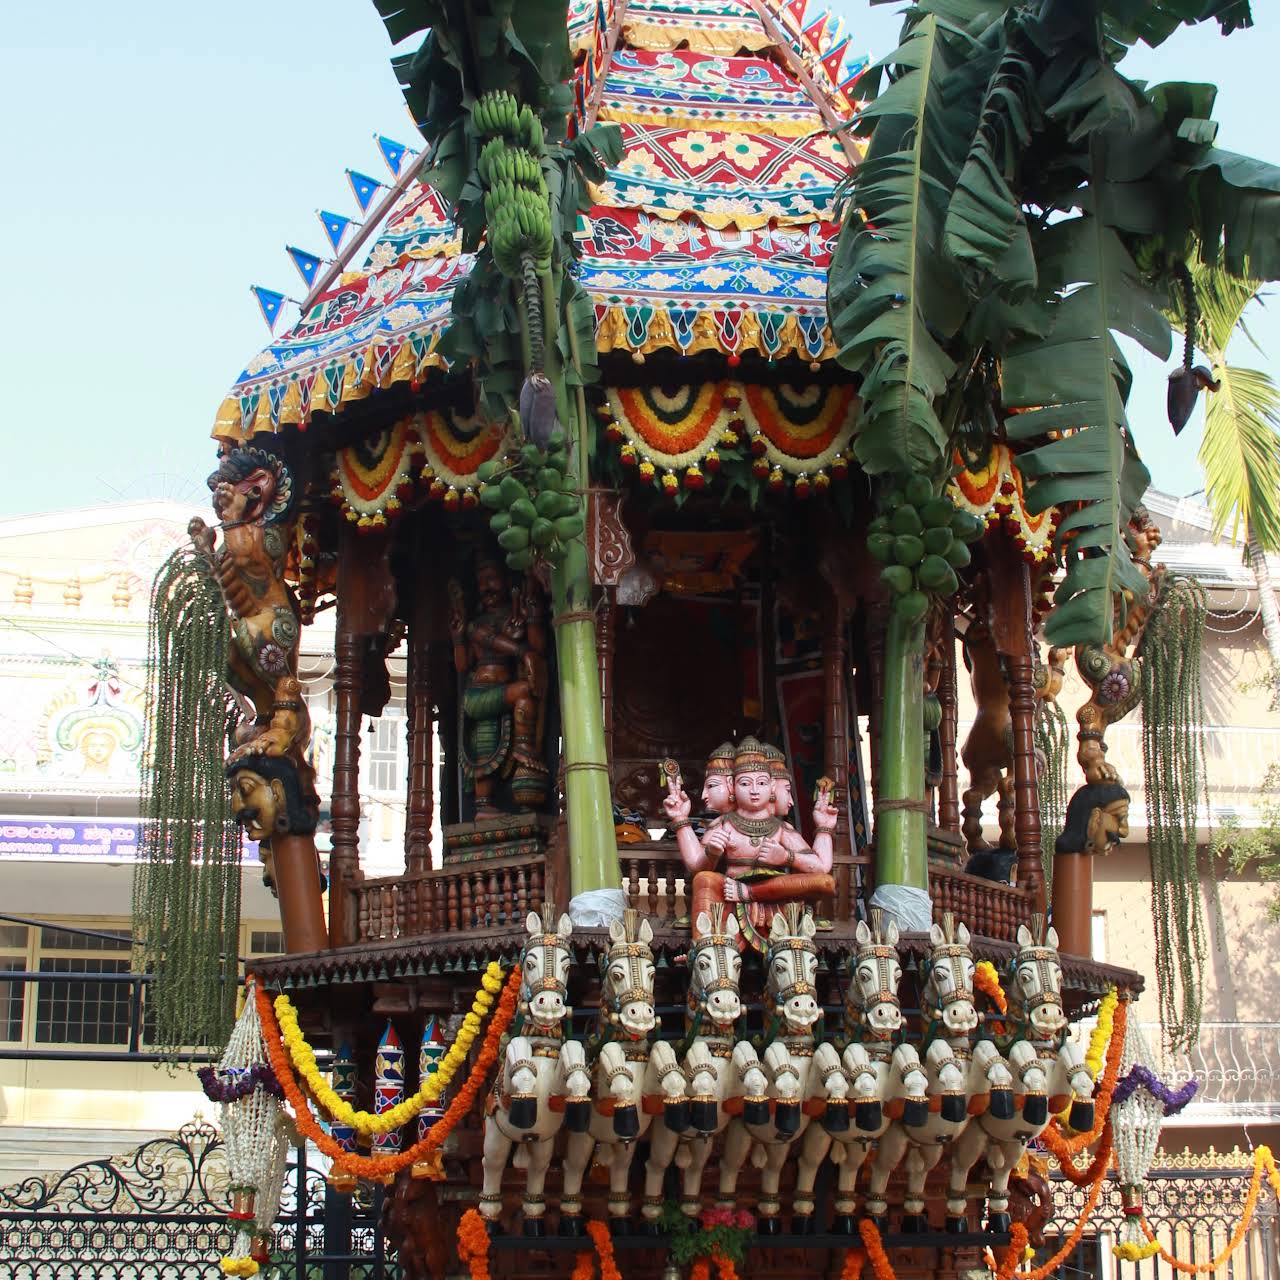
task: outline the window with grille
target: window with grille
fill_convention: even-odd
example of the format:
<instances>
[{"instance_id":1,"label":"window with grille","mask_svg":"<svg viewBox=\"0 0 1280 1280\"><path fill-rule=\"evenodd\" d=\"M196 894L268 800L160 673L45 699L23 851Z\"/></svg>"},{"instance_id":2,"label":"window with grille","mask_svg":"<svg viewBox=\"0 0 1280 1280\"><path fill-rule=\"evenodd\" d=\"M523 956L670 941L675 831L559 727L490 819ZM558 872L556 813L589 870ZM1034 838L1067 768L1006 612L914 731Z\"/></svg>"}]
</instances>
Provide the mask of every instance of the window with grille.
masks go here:
<instances>
[{"instance_id":1,"label":"window with grille","mask_svg":"<svg viewBox=\"0 0 1280 1280\"><path fill-rule=\"evenodd\" d=\"M373 721L373 732L369 737L367 784L370 793L397 794L404 790L407 771L406 724L404 704L400 699L394 699L387 704L382 716Z\"/></svg>"},{"instance_id":2,"label":"window with grille","mask_svg":"<svg viewBox=\"0 0 1280 1280\"><path fill-rule=\"evenodd\" d=\"M70 978L65 981L39 983L36 999L35 1042L39 1044L128 1045L132 988L130 983ZM130 972L130 957L111 954L130 950L132 943L128 931L104 930L110 937L87 936L73 931L49 927L41 930L38 970L46 974L114 974Z\"/></svg>"},{"instance_id":3,"label":"window with grille","mask_svg":"<svg viewBox=\"0 0 1280 1280\"><path fill-rule=\"evenodd\" d=\"M283 932L270 930L252 930L250 934L249 952L253 955L283 954L285 949L284 944Z\"/></svg>"},{"instance_id":4,"label":"window with grille","mask_svg":"<svg viewBox=\"0 0 1280 1280\"><path fill-rule=\"evenodd\" d=\"M25 1007L25 986L23 982L3 978L5 972L24 972L27 967L28 929L23 925L0 925L0 1042L18 1042L22 1041Z\"/></svg>"}]
</instances>

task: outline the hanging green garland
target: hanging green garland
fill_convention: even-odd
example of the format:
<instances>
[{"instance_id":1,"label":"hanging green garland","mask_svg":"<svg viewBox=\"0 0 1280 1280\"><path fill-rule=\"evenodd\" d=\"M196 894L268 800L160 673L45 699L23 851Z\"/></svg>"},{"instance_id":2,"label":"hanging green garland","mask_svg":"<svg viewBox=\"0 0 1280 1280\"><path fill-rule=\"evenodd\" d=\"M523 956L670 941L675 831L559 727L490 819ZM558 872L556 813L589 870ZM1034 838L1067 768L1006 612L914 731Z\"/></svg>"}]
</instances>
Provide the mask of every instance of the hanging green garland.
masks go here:
<instances>
[{"instance_id":1,"label":"hanging green garland","mask_svg":"<svg viewBox=\"0 0 1280 1280\"><path fill-rule=\"evenodd\" d=\"M1034 726L1034 740L1037 753L1044 761L1043 771L1038 780L1038 795L1041 826L1041 853L1046 895L1051 895L1055 842L1063 829L1069 793L1069 762L1071 758L1072 738L1066 715L1056 699L1038 701Z\"/></svg>"},{"instance_id":2,"label":"hanging green garland","mask_svg":"<svg viewBox=\"0 0 1280 1280\"><path fill-rule=\"evenodd\" d=\"M234 706L225 678L229 629L222 595L206 561L192 549L180 548L161 566L153 586L148 637L150 709L142 808L144 823L134 887L134 925L146 971L154 975L148 994L153 1046L171 1053L180 1048L223 1044L231 1027L235 999L240 908L240 837L231 816L223 755Z\"/></svg>"},{"instance_id":3,"label":"hanging green garland","mask_svg":"<svg viewBox=\"0 0 1280 1280\"><path fill-rule=\"evenodd\" d=\"M1207 790L1201 730L1204 722L1200 664L1207 608L1203 587L1194 579L1170 576L1163 584L1158 604L1147 625L1141 646L1144 771L1158 986L1162 1021L1173 1048L1189 1046L1199 1034L1205 954L1197 861L1197 807Z\"/></svg>"}]
</instances>

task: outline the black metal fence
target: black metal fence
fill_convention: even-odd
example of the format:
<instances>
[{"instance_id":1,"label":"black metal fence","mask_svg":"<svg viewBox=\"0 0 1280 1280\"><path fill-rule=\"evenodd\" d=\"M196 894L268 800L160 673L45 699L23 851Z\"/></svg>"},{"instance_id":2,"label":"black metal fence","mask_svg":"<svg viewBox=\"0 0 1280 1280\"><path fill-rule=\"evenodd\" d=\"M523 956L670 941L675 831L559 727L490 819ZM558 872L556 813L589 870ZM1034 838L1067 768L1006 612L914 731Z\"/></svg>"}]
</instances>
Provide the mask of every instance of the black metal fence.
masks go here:
<instances>
[{"instance_id":1,"label":"black metal fence","mask_svg":"<svg viewBox=\"0 0 1280 1280\"><path fill-rule=\"evenodd\" d=\"M218 1260L232 1245L227 1223L227 1173L221 1137L212 1125L195 1121L172 1136L153 1140L120 1157L87 1162L49 1178L32 1177L0 1190L0 1276L10 1280L221 1280ZM301 1149L292 1158L275 1234L274 1267L264 1273L269 1280L397 1280L400 1271L385 1256L379 1223L382 1197L380 1187L368 1199L337 1194Z\"/></svg>"}]
</instances>

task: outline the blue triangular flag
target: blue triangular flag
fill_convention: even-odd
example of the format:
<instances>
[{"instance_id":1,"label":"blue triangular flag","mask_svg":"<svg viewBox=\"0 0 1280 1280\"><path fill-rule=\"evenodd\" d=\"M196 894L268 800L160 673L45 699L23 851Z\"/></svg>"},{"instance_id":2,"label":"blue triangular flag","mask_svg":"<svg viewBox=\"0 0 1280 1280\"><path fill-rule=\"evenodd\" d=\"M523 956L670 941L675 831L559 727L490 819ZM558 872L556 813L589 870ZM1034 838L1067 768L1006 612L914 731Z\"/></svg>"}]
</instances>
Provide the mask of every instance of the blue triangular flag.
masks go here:
<instances>
[{"instance_id":1,"label":"blue triangular flag","mask_svg":"<svg viewBox=\"0 0 1280 1280\"><path fill-rule=\"evenodd\" d=\"M347 168L346 172L359 207L362 213L367 212L377 190L385 185L377 180L353 170Z\"/></svg>"},{"instance_id":2,"label":"blue triangular flag","mask_svg":"<svg viewBox=\"0 0 1280 1280\"><path fill-rule=\"evenodd\" d=\"M384 136L375 134L374 136L385 162L393 175L398 177L404 158L410 152L408 147Z\"/></svg>"},{"instance_id":3,"label":"blue triangular flag","mask_svg":"<svg viewBox=\"0 0 1280 1280\"><path fill-rule=\"evenodd\" d=\"M333 250L337 252L346 231L353 221L350 217L319 209L317 215L321 221Z\"/></svg>"},{"instance_id":4,"label":"blue triangular flag","mask_svg":"<svg viewBox=\"0 0 1280 1280\"><path fill-rule=\"evenodd\" d=\"M252 285L250 288L256 299L269 330L273 332L275 323L279 317L285 298L285 294L260 286Z\"/></svg>"},{"instance_id":5,"label":"blue triangular flag","mask_svg":"<svg viewBox=\"0 0 1280 1280\"><path fill-rule=\"evenodd\" d=\"M309 288L314 284L318 272L322 264L322 259L305 251L292 246L286 246L287 252Z\"/></svg>"}]
</instances>

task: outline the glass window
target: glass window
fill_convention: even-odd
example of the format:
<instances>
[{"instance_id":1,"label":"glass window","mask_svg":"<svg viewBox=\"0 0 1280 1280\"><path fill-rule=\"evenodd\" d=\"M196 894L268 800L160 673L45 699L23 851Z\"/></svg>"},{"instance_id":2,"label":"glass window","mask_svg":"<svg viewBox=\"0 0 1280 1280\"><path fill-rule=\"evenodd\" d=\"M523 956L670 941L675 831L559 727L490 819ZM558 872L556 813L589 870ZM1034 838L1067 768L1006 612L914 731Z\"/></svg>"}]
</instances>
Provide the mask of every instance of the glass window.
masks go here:
<instances>
[{"instance_id":1,"label":"glass window","mask_svg":"<svg viewBox=\"0 0 1280 1280\"><path fill-rule=\"evenodd\" d=\"M0 949L9 950L20 950L25 953L28 943L28 930L26 925L0 924Z\"/></svg>"},{"instance_id":2,"label":"glass window","mask_svg":"<svg viewBox=\"0 0 1280 1280\"><path fill-rule=\"evenodd\" d=\"M84 933L68 928L44 927L41 931L41 951L111 952L132 950L131 932L107 928ZM101 937L103 933L110 937Z\"/></svg>"},{"instance_id":3,"label":"glass window","mask_svg":"<svg viewBox=\"0 0 1280 1280\"><path fill-rule=\"evenodd\" d=\"M256 955L283 954L285 949L282 931L264 930L252 930L250 934L250 941L249 950L251 954Z\"/></svg>"},{"instance_id":4,"label":"glass window","mask_svg":"<svg viewBox=\"0 0 1280 1280\"><path fill-rule=\"evenodd\" d=\"M35 1041L42 1044L128 1045L131 983L88 980L41 983L38 988ZM39 968L41 973L78 974L109 974L130 972L130 961L124 958L58 955L40 957Z\"/></svg>"},{"instance_id":5,"label":"glass window","mask_svg":"<svg viewBox=\"0 0 1280 1280\"><path fill-rule=\"evenodd\" d=\"M4 979L3 972L21 972L27 969L26 926L19 926L20 938L11 933L0 932L0 948L20 947L21 950L0 950L0 1041L17 1042L22 1041L25 1004L25 982Z\"/></svg>"},{"instance_id":6,"label":"glass window","mask_svg":"<svg viewBox=\"0 0 1280 1280\"><path fill-rule=\"evenodd\" d=\"M367 786L370 793L397 794L405 789L407 774L407 756L405 708L402 699L392 699L385 708L382 716L372 721L373 732L369 737Z\"/></svg>"}]
</instances>

